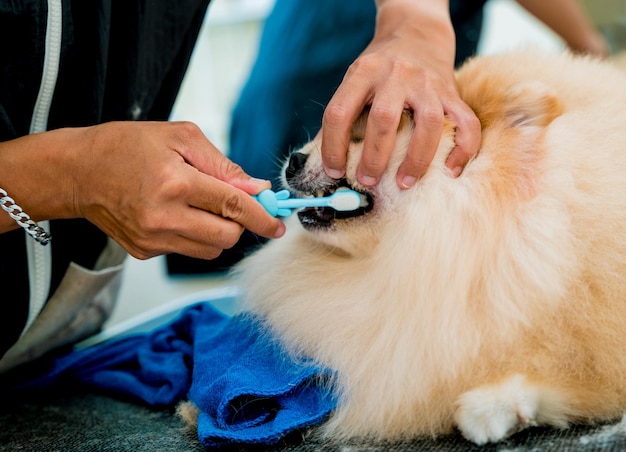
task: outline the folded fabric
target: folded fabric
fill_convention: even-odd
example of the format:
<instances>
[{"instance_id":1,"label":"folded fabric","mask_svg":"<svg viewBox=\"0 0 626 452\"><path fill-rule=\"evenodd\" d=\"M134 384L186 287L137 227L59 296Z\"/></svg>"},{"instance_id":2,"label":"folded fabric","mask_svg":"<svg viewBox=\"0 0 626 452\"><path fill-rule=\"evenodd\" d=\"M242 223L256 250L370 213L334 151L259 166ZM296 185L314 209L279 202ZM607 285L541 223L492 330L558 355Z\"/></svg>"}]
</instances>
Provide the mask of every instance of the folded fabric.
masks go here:
<instances>
[{"instance_id":1,"label":"folded fabric","mask_svg":"<svg viewBox=\"0 0 626 452\"><path fill-rule=\"evenodd\" d=\"M320 424L336 406L336 400L327 382L332 372L307 359L292 360L277 341L265 332L259 320L251 315L224 316L207 303L199 303L188 308L174 321L149 333L129 336L53 358L45 364L45 371L22 380L10 390L45 390L58 385L79 384L116 394L133 397L155 407L171 406L186 398L199 407L198 434L200 442L206 446L222 446L235 443L272 445L293 431Z\"/></svg>"}]
</instances>

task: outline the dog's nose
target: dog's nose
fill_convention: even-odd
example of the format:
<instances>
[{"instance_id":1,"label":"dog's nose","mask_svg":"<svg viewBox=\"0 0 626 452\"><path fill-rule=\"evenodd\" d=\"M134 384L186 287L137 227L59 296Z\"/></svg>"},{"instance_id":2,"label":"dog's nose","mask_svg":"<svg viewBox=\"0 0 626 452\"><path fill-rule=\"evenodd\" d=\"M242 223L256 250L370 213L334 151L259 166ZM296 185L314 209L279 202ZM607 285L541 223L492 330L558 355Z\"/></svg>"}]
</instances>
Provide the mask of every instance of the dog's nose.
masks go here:
<instances>
[{"instance_id":1,"label":"dog's nose","mask_svg":"<svg viewBox=\"0 0 626 452\"><path fill-rule=\"evenodd\" d=\"M292 179L304 168L308 155L297 151L292 153L291 153L287 167L285 171L285 176L287 181L290 181Z\"/></svg>"}]
</instances>

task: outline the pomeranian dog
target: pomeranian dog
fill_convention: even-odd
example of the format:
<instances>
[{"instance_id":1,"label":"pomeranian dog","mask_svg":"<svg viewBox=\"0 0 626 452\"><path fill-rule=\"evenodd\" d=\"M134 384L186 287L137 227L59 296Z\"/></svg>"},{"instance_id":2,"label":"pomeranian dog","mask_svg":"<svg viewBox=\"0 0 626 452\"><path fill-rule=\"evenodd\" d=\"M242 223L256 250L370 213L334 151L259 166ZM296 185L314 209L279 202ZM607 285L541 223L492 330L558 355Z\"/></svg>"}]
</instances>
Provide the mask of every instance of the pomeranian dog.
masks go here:
<instances>
[{"instance_id":1,"label":"pomeranian dog","mask_svg":"<svg viewBox=\"0 0 626 452\"><path fill-rule=\"evenodd\" d=\"M454 144L455 125L447 121L433 164L415 187L402 191L396 185L395 174L405 154L414 123L408 112L400 122L394 154L381 182L373 188L365 188L356 181L355 170L361 154L367 112L354 124L345 180L331 180L322 169L319 141L312 141L292 155L285 166L285 186L297 196L326 196L344 185L361 192L368 201L355 212L336 212L327 208L305 209L288 220L286 237L268 244L240 263L236 271L247 309L265 318L268 328L294 356L306 355L335 370L339 407L320 430L326 439L364 438L390 440L448 433L457 427L466 438L478 444L497 441L531 425L565 427L569 424L616 419L626 410L626 76L611 64L566 54L557 56L525 52L474 59L456 73L462 98L475 111L482 124L482 148L457 179L443 165Z\"/></svg>"}]
</instances>

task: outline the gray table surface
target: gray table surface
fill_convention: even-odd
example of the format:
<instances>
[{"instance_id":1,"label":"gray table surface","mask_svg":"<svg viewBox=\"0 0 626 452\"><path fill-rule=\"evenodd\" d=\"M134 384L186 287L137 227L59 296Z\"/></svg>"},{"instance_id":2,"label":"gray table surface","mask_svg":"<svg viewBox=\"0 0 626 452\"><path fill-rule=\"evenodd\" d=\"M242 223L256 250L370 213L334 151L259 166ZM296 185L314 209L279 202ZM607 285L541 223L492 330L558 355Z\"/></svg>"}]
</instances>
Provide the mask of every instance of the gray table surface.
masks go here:
<instances>
[{"instance_id":1,"label":"gray table surface","mask_svg":"<svg viewBox=\"0 0 626 452\"><path fill-rule=\"evenodd\" d=\"M206 450L199 444L194 431L189 430L172 410L155 410L130 401L126 401L100 394L77 391L64 392L34 401L0 401L0 451L199 451ZM357 442L331 445L317 442L301 433L293 435L278 445L262 449L230 446L226 450L337 451L345 452L362 451L601 451L626 451L626 421L594 426L575 426L565 430L545 428L531 428L497 444L480 447L475 446L456 434L434 439L427 438L399 443L379 443Z\"/></svg>"}]
</instances>

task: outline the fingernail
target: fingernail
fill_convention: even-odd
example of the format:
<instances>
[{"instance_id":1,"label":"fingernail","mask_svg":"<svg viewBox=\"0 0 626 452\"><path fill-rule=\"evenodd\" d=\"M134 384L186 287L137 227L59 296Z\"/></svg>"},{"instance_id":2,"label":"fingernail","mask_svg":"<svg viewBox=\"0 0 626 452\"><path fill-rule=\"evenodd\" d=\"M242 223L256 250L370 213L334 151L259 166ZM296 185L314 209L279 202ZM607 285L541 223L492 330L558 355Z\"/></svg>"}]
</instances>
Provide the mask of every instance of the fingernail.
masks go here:
<instances>
[{"instance_id":1,"label":"fingernail","mask_svg":"<svg viewBox=\"0 0 626 452\"><path fill-rule=\"evenodd\" d=\"M279 224L278 228L276 230L273 238L277 239L282 237L285 233L286 231L286 227L282 221Z\"/></svg>"},{"instance_id":2,"label":"fingernail","mask_svg":"<svg viewBox=\"0 0 626 452\"><path fill-rule=\"evenodd\" d=\"M460 176L461 173L463 169L461 166L457 166L453 169L452 170L452 174L455 178L459 176Z\"/></svg>"},{"instance_id":3,"label":"fingernail","mask_svg":"<svg viewBox=\"0 0 626 452\"><path fill-rule=\"evenodd\" d=\"M271 182L267 180L253 177L250 177L248 180L249 183L256 188L256 190L260 191L271 188Z\"/></svg>"},{"instance_id":4,"label":"fingernail","mask_svg":"<svg viewBox=\"0 0 626 452\"><path fill-rule=\"evenodd\" d=\"M264 185L270 181L267 180L254 177L250 177L249 180L251 182L256 185Z\"/></svg>"},{"instance_id":5,"label":"fingernail","mask_svg":"<svg viewBox=\"0 0 626 452\"><path fill-rule=\"evenodd\" d=\"M415 184L417 180L415 177L409 176L404 176L401 182L402 188L406 189L410 188Z\"/></svg>"},{"instance_id":6,"label":"fingernail","mask_svg":"<svg viewBox=\"0 0 626 452\"><path fill-rule=\"evenodd\" d=\"M361 177L361 183L366 186L372 186L376 184L378 180L377 179L377 178L370 176L365 176L365 175Z\"/></svg>"},{"instance_id":7,"label":"fingernail","mask_svg":"<svg viewBox=\"0 0 626 452\"><path fill-rule=\"evenodd\" d=\"M334 169L326 169L326 174L330 177L334 179L340 179L343 177L344 173L344 172Z\"/></svg>"}]
</instances>

